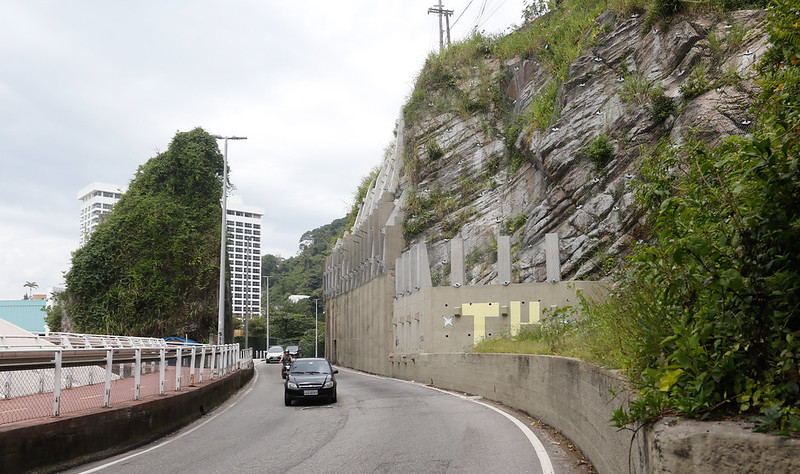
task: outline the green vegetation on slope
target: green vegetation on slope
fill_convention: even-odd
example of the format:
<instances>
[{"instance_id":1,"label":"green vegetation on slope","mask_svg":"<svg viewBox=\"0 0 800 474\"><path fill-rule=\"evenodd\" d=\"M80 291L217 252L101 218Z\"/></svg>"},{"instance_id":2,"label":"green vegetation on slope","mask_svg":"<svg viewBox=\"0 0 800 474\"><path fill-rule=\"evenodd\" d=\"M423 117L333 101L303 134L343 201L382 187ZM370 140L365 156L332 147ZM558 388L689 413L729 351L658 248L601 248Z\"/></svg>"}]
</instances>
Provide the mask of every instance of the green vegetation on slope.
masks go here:
<instances>
[{"instance_id":1,"label":"green vegetation on slope","mask_svg":"<svg viewBox=\"0 0 800 474\"><path fill-rule=\"evenodd\" d=\"M322 277L324 270L325 261L336 241L343 233L348 224L348 218L339 218L330 223L307 232L301 237L298 255L286 259L272 255L262 256L262 276L269 276L270 338L275 342L282 345L299 343L307 357L314 354L314 337L315 311L318 319L319 354L324 354L324 309L325 305L322 295ZM266 319L264 314L250 322L250 337L263 339L266 335ZM293 303L287 298L291 295L308 295L309 298ZM267 306L266 293L261 306Z\"/></svg>"},{"instance_id":2,"label":"green vegetation on slope","mask_svg":"<svg viewBox=\"0 0 800 474\"><path fill-rule=\"evenodd\" d=\"M188 132L176 134L167 151L156 156L140 167L126 192L84 246L73 253L71 269L66 274L67 289L59 298L62 307L69 316L74 332L157 337L184 335L199 341L206 341L217 324L217 298L221 183L224 163L215 139L200 128ZM48 320L50 327L61 328L60 315L53 311Z\"/></svg>"},{"instance_id":3,"label":"green vegetation on slope","mask_svg":"<svg viewBox=\"0 0 800 474\"><path fill-rule=\"evenodd\" d=\"M558 341L568 353L624 370L639 391L639 398L613 415L619 427L635 422L644 423L667 414L704 418L723 412L751 415L761 429L786 434L800 432L800 213L797 206L800 185L800 1L780 0L771 3L769 15L770 49L761 64L763 94L752 115L760 118L751 136L730 138L714 149L687 136L682 147L665 141L654 147L644 165L636 196L646 216L648 239L639 246L619 276L608 301L585 301L582 320L559 323L559 318L540 329L529 331L516 339ZM545 352L558 350L555 344L546 344ZM492 350L489 344L475 350Z\"/></svg>"}]
</instances>

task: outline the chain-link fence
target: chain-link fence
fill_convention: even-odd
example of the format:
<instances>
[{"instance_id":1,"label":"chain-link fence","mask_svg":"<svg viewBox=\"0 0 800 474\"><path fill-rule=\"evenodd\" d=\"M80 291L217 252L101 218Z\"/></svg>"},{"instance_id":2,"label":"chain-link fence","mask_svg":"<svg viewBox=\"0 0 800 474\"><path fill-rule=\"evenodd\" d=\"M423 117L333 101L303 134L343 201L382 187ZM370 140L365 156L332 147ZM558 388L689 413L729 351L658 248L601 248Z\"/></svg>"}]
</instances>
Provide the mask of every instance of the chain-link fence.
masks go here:
<instances>
[{"instance_id":1,"label":"chain-link fence","mask_svg":"<svg viewBox=\"0 0 800 474\"><path fill-rule=\"evenodd\" d=\"M240 352L238 344L214 346L208 345L172 345L161 342L143 346L138 340L129 347L113 347L98 348L96 342L76 348L74 342L69 347L40 344L38 348L30 344L15 344L0 340L0 424L57 416L105 407L112 407L116 404L188 389L226 375L252 362L252 348Z\"/></svg>"}]
</instances>

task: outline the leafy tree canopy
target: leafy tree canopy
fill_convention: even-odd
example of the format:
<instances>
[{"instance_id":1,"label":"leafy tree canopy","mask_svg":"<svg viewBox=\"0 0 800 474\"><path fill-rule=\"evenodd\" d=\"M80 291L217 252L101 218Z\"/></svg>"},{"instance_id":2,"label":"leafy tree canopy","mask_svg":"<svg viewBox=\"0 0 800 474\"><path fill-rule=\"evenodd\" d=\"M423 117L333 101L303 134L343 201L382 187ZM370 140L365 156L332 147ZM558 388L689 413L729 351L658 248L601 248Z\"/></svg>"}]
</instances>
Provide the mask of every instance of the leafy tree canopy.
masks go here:
<instances>
[{"instance_id":1,"label":"leafy tree canopy","mask_svg":"<svg viewBox=\"0 0 800 474\"><path fill-rule=\"evenodd\" d=\"M286 259L273 255L262 256L262 275L269 275L270 338L282 343L299 343L307 356L313 354L315 315L318 319L319 353L324 353L324 303L322 299L322 276L326 259L337 238L343 233L347 223L347 218L339 218L328 224L304 233L299 240L299 251L296 256ZM309 295L309 298L293 303L289 301L288 297L295 294ZM316 308L314 299L318 299ZM262 302L266 306L266 300Z\"/></svg>"},{"instance_id":2,"label":"leafy tree canopy","mask_svg":"<svg viewBox=\"0 0 800 474\"><path fill-rule=\"evenodd\" d=\"M759 120L749 137L732 137L716 149L688 137L680 147L664 142L643 168L637 198L647 216L649 239L636 251L608 302L589 305L587 313L596 338L628 373L641 395L613 417L619 427L634 421L644 422L672 413L705 419L721 409L751 416L761 429L787 434L800 432L800 211L797 204L800 191L800 8L799 0L778 0L771 2L768 25L771 47L760 64L763 95L751 114Z\"/></svg>"},{"instance_id":3,"label":"leafy tree canopy","mask_svg":"<svg viewBox=\"0 0 800 474\"><path fill-rule=\"evenodd\" d=\"M66 275L67 290L63 298L73 329L82 332L155 337L186 335L195 340L206 340L216 325L219 239L220 205L224 159L214 138L199 127L189 132L177 132L167 151L159 154L140 166L127 191L91 236L90 240L73 254L72 267Z\"/></svg>"}]
</instances>

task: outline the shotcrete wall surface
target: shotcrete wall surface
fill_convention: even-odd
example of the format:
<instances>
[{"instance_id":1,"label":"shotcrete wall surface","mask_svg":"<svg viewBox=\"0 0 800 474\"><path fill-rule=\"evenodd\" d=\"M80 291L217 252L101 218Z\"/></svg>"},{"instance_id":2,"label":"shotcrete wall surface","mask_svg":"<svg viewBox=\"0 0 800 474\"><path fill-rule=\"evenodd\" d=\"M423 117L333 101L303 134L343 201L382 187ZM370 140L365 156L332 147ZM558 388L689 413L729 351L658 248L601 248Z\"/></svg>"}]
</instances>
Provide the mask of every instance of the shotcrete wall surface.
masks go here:
<instances>
[{"instance_id":1,"label":"shotcrete wall surface","mask_svg":"<svg viewBox=\"0 0 800 474\"><path fill-rule=\"evenodd\" d=\"M394 288L393 278L381 277L372 280L338 297L326 301L326 356L332 363L378 374L388 374L390 364L386 354L390 353L392 332L391 318L392 310L391 305Z\"/></svg>"},{"instance_id":2,"label":"shotcrete wall surface","mask_svg":"<svg viewBox=\"0 0 800 474\"><path fill-rule=\"evenodd\" d=\"M453 353L449 354L418 354L404 362L392 364L390 376L484 397L529 414L561 432L575 444L601 474L634 473L776 473L800 472L800 440L753 432L750 425L740 422L704 422L675 418L667 418L634 434L631 430L620 430L610 425L611 412L623 404L630 395L625 380L616 373L577 359L541 355Z\"/></svg>"},{"instance_id":3,"label":"shotcrete wall surface","mask_svg":"<svg viewBox=\"0 0 800 474\"><path fill-rule=\"evenodd\" d=\"M552 316L560 309L578 308L577 292L581 291L586 296L595 297L606 293L607 284L602 282L577 281L573 282L514 284L506 285L480 285L456 287L428 287L394 298L392 320L393 341L391 359L396 360L406 354L420 352L435 353L467 351L483 339L508 334L515 334L525 325L535 323Z\"/></svg>"}]
</instances>

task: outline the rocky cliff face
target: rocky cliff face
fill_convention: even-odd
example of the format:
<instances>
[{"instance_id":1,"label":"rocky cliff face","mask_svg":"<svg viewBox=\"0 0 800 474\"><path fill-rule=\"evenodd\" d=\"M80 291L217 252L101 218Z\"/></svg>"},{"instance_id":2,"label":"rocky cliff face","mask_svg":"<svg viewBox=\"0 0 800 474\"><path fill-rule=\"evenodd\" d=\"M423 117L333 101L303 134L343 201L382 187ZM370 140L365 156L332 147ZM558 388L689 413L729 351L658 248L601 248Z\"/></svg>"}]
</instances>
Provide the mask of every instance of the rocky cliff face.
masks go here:
<instances>
[{"instance_id":1,"label":"rocky cliff face","mask_svg":"<svg viewBox=\"0 0 800 474\"><path fill-rule=\"evenodd\" d=\"M753 118L747 110L758 90L754 84L756 63L766 49L766 35L762 29L763 11L743 11L726 14L710 14L678 17L643 32L643 19L635 15L621 19L607 12L596 20L605 34L598 38L594 46L570 65L568 78L558 86L554 116L547 127L508 127L532 108L553 80L536 59L511 59L502 63L488 54L473 69L472 77L458 81L457 88L468 98L491 92L484 90L487 75L500 86L504 112L494 106L468 114L439 109L432 97L427 111L406 126L400 119L395 153L385 159L379 176L357 219L363 224L381 200L394 199L395 218L403 223L406 247L426 242L434 286L449 284L448 238L462 237L468 284L496 283L496 236L511 235L513 283L545 281L544 233L558 233L563 279L603 279L641 235L641 222L635 208L632 185L646 157L655 149L694 138L714 143L729 135L746 133Z\"/></svg>"}]
</instances>

